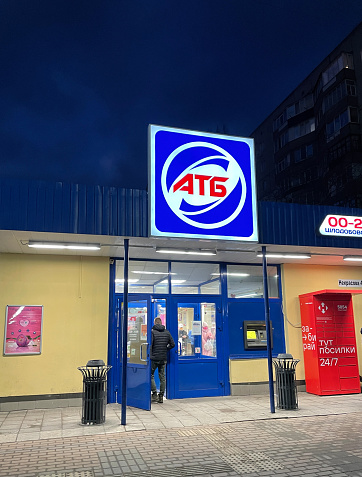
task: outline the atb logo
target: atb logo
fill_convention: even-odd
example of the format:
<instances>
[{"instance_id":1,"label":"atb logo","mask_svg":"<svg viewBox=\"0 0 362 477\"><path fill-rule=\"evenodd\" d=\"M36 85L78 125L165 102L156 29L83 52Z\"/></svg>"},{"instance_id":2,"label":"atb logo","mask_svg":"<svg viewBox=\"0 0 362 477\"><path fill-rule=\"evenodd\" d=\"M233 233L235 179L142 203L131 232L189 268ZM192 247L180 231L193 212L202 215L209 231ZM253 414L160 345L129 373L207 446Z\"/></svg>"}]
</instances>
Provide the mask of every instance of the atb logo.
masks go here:
<instances>
[{"instance_id":1,"label":"atb logo","mask_svg":"<svg viewBox=\"0 0 362 477\"><path fill-rule=\"evenodd\" d=\"M206 229L214 229L225 226L234 220L243 208L247 193L246 181L243 172L235 158L224 149L214 144L200 141L185 143L173 151L168 157L164 165L161 178L162 190L164 197L172 211L182 220L191 225ZM203 157L192 162L186 161L189 165L185 168L183 166L188 153L191 157L196 148L202 148ZM228 201L227 208L223 206L226 200ZM214 219L210 220L209 211Z\"/></svg>"}]
</instances>

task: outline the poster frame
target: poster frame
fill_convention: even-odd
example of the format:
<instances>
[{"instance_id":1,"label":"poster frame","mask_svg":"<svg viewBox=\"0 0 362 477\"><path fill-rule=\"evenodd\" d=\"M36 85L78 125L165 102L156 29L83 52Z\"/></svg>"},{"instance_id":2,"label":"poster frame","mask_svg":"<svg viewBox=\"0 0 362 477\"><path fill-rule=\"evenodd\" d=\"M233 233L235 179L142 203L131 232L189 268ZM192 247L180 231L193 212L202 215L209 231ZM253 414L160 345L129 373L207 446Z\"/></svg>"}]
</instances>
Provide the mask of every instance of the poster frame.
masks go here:
<instances>
[{"instance_id":1,"label":"poster frame","mask_svg":"<svg viewBox=\"0 0 362 477\"><path fill-rule=\"evenodd\" d=\"M43 321L44 305L6 305L5 318L4 335L3 356L21 356L40 355L42 352ZM35 338L39 340L39 351L30 352L28 346L24 346L24 350L23 353L20 349L16 352L9 352L9 347L7 347L7 342L11 339L15 339L8 336L11 332L9 330L9 325L8 320L9 314L13 313L19 315L25 311L25 315L29 315L34 308L38 310L39 308L41 311L39 319L38 314L36 320L40 322L39 326L40 330L40 334ZM20 328L24 328L29 325L24 326L19 324ZM25 330L20 333L25 333L28 331Z\"/></svg>"}]
</instances>

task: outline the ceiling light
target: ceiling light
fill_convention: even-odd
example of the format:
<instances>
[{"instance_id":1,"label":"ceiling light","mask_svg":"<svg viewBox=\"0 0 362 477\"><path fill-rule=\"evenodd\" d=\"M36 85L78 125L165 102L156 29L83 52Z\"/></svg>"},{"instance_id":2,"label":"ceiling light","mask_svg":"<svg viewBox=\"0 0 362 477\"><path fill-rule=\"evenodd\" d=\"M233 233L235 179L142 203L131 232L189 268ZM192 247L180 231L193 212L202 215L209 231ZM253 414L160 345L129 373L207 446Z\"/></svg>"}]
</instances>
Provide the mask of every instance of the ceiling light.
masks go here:
<instances>
[{"instance_id":1,"label":"ceiling light","mask_svg":"<svg viewBox=\"0 0 362 477\"><path fill-rule=\"evenodd\" d=\"M267 252L265 256L268 258L277 258L296 259L310 259L312 255L308 254L301 254L281 253L277 253ZM257 257L263 257L263 255L261 252L257 252Z\"/></svg>"},{"instance_id":2,"label":"ceiling light","mask_svg":"<svg viewBox=\"0 0 362 477\"><path fill-rule=\"evenodd\" d=\"M362 261L362 256L345 256L344 255L343 260L350 261Z\"/></svg>"},{"instance_id":3,"label":"ceiling light","mask_svg":"<svg viewBox=\"0 0 362 477\"><path fill-rule=\"evenodd\" d=\"M131 283L135 283L139 281L139 279L128 279L128 282ZM118 283L124 283L124 279L115 279L115 282Z\"/></svg>"},{"instance_id":4,"label":"ceiling light","mask_svg":"<svg viewBox=\"0 0 362 477\"><path fill-rule=\"evenodd\" d=\"M246 273L229 273L228 271L227 276L231 276L242 277L250 276L250 274ZM220 273L213 273L210 275L215 276L220 276Z\"/></svg>"},{"instance_id":5,"label":"ceiling light","mask_svg":"<svg viewBox=\"0 0 362 477\"><path fill-rule=\"evenodd\" d=\"M250 276L250 274L244 273L227 273L228 278L229 276L240 277L245 277Z\"/></svg>"},{"instance_id":6,"label":"ceiling light","mask_svg":"<svg viewBox=\"0 0 362 477\"><path fill-rule=\"evenodd\" d=\"M56 249L79 250L100 250L101 247L100 244L94 244L72 243L50 242L43 242L29 241L28 246L32 248L47 249Z\"/></svg>"},{"instance_id":7,"label":"ceiling light","mask_svg":"<svg viewBox=\"0 0 362 477\"><path fill-rule=\"evenodd\" d=\"M186 280L175 280L171 279L171 283L172 285L179 284L186 282ZM160 282L159 283L159 284L163 284L168 283L168 280L166 279Z\"/></svg>"},{"instance_id":8,"label":"ceiling light","mask_svg":"<svg viewBox=\"0 0 362 477\"><path fill-rule=\"evenodd\" d=\"M199 255L208 255L208 256L217 254L216 250L196 249L183 249L163 248L156 248L156 252L161 253L178 254Z\"/></svg>"},{"instance_id":9,"label":"ceiling light","mask_svg":"<svg viewBox=\"0 0 362 477\"><path fill-rule=\"evenodd\" d=\"M256 296L259 294L255 293L249 293L251 294L246 294L238 296L235 296L235 298L244 298L249 297Z\"/></svg>"},{"instance_id":10,"label":"ceiling light","mask_svg":"<svg viewBox=\"0 0 362 477\"><path fill-rule=\"evenodd\" d=\"M141 274L145 274L162 275L176 275L176 273L160 272L154 271L156 272L150 271L132 271L132 273Z\"/></svg>"}]
</instances>

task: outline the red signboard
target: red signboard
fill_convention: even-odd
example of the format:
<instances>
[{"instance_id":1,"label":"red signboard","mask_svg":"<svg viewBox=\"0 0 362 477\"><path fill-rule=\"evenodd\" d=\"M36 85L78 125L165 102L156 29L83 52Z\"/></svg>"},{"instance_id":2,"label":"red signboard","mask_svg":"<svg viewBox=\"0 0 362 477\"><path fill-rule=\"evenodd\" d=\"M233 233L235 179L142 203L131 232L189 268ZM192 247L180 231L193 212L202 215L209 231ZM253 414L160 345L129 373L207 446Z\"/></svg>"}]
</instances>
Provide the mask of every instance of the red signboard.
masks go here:
<instances>
[{"instance_id":1,"label":"red signboard","mask_svg":"<svg viewBox=\"0 0 362 477\"><path fill-rule=\"evenodd\" d=\"M323 291L299 296L300 302L303 346L305 370L306 391L318 395L361 393L358 364L351 291L348 293L335 290L325 290Z\"/></svg>"}]
</instances>

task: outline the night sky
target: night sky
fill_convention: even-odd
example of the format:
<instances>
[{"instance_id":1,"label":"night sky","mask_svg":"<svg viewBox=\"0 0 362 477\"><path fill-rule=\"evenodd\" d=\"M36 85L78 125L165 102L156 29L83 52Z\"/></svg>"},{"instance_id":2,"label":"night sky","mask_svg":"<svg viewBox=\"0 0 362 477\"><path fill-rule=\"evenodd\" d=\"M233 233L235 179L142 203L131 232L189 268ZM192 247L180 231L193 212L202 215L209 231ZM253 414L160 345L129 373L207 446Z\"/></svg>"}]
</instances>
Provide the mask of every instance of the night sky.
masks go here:
<instances>
[{"instance_id":1,"label":"night sky","mask_svg":"<svg viewBox=\"0 0 362 477\"><path fill-rule=\"evenodd\" d=\"M147 189L147 127L151 124L244 136L248 136L273 110L362 20L362 0L33 0L0 0L0 112L0 177L71 182L143 189Z\"/></svg>"}]
</instances>

